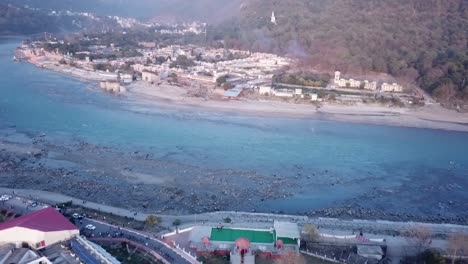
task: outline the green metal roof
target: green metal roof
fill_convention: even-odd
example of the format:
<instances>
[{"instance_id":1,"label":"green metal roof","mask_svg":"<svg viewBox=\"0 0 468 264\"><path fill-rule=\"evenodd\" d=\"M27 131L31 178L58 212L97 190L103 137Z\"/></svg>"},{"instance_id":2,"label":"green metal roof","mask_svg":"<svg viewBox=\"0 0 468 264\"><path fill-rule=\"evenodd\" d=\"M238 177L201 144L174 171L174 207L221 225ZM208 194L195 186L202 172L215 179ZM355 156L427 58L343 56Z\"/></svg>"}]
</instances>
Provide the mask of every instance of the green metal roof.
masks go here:
<instances>
[{"instance_id":1,"label":"green metal roof","mask_svg":"<svg viewBox=\"0 0 468 264\"><path fill-rule=\"evenodd\" d=\"M219 228L221 229L216 228L212 228L211 232L210 241L218 241L235 242L239 238L243 237L248 239L252 243L274 243L276 235L274 231L265 231L251 230L241 229Z\"/></svg>"}]
</instances>

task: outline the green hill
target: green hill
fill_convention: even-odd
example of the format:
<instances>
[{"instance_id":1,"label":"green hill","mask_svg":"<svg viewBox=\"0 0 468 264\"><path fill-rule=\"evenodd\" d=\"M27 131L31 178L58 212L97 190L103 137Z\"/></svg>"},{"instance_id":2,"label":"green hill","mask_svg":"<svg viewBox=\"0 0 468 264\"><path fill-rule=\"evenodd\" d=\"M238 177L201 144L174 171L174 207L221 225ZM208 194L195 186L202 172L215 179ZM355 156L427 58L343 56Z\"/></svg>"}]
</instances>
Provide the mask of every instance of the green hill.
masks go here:
<instances>
[{"instance_id":1,"label":"green hill","mask_svg":"<svg viewBox=\"0 0 468 264\"><path fill-rule=\"evenodd\" d=\"M371 71L389 73L394 76L414 82L439 99L444 102L455 103L468 100L468 1L464 0L329 0L325 1L313 0L251 0L243 4L240 16L223 24L212 30L212 39L224 39L228 46L279 53L287 53L300 57L307 63L319 69L330 71L337 69L351 73L367 72ZM271 24L270 17L274 10L278 25Z\"/></svg>"}]
</instances>

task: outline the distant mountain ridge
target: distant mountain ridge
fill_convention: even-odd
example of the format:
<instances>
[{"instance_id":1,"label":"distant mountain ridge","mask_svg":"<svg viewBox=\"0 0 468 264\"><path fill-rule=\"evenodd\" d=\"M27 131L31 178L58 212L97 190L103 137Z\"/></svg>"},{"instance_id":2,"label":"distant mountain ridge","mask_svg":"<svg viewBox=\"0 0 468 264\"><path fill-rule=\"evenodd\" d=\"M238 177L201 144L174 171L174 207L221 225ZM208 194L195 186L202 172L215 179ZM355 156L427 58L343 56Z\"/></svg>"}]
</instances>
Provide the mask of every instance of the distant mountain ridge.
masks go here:
<instances>
[{"instance_id":1,"label":"distant mountain ridge","mask_svg":"<svg viewBox=\"0 0 468 264\"><path fill-rule=\"evenodd\" d=\"M78 31L91 28L94 30L106 29L119 27L118 23L113 19L105 17L98 17L91 15L87 15L82 13L61 11L53 12L43 9L27 8L23 6L16 6L9 4L0 4L0 35L32 35L45 32L52 33L62 33L74 31Z\"/></svg>"},{"instance_id":2,"label":"distant mountain ridge","mask_svg":"<svg viewBox=\"0 0 468 264\"><path fill-rule=\"evenodd\" d=\"M66 10L82 12L91 12L99 15L112 16L120 16L141 18L168 17L191 20L202 20L208 22L216 22L221 21L228 17L238 14L239 7L243 1L239 0L78 0L2 0L6 3L10 3L16 5L27 5L32 7L53 10Z\"/></svg>"},{"instance_id":3,"label":"distant mountain ridge","mask_svg":"<svg viewBox=\"0 0 468 264\"><path fill-rule=\"evenodd\" d=\"M55 16L50 16L44 12L8 5L0 4L0 35L24 35L35 34L47 31L48 32L60 32L80 29L79 24L82 22L71 19Z\"/></svg>"}]
</instances>

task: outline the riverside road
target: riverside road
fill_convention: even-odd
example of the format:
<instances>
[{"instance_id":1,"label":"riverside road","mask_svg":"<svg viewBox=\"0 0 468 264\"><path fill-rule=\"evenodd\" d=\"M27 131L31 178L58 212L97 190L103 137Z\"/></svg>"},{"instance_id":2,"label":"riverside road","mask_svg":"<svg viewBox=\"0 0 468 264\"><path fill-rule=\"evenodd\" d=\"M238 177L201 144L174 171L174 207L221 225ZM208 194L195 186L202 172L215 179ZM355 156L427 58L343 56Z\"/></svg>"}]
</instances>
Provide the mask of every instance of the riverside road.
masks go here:
<instances>
[{"instance_id":1,"label":"riverside road","mask_svg":"<svg viewBox=\"0 0 468 264\"><path fill-rule=\"evenodd\" d=\"M322 228L337 230L342 230L363 231L369 233L386 234L411 230L417 227L424 226L431 230L433 235L447 235L459 233L468 233L468 226L449 224L440 224L409 222L398 222L378 220L348 220L332 218L325 218L321 217L313 218L305 216L237 212L214 212L194 215L159 215L162 219L162 226L168 228L173 228L172 224L175 219L179 219L183 224L182 228L185 226L191 226L204 223L223 223L225 218L229 217L235 223L271 223L275 220L279 220L295 222L302 224L310 223ZM76 205L82 206L82 207L125 217L134 218L135 220L144 221L149 214L142 213L120 208L95 203L56 193L36 190L15 189L3 188L0 187L0 194L8 194L18 196L48 204L53 204L71 201Z\"/></svg>"}]
</instances>

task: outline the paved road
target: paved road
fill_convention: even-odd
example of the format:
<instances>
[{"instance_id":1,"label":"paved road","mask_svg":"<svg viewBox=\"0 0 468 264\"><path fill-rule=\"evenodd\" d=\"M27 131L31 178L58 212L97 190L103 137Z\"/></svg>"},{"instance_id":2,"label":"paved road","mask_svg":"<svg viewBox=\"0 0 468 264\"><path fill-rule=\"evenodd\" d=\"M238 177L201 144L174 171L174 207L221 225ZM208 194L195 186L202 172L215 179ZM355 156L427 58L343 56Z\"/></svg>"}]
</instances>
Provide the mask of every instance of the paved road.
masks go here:
<instances>
[{"instance_id":1,"label":"paved road","mask_svg":"<svg viewBox=\"0 0 468 264\"><path fill-rule=\"evenodd\" d=\"M152 249L165 259L168 263L183 264L189 264L194 262L188 260L181 256L168 246L159 240L152 237L141 234L134 231L129 230L115 226L91 219L86 219L86 218L80 221L76 221L76 225L81 229L86 236L91 237L120 237L125 238L147 247ZM85 229L85 226L89 224L95 225L96 229L92 231Z\"/></svg>"},{"instance_id":2,"label":"paved road","mask_svg":"<svg viewBox=\"0 0 468 264\"><path fill-rule=\"evenodd\" d=\"M443 224L430 224L399 222L383 221L351 220L344 220L329 218L311 218L299 216L243 213L239 212L216 212L198 215L176 216L163 216L167 226L170 226L174 218L180 218L185 224L180 227L181 229L195 225L202 225L215 226L221 223L226 226L241 227L249 226L255 228L267 228L271 227L274 220L280 220L296 222L300 224L311 223L320 227L320 232L328 234L339 235L349 235L351 231L363 231L368 238L386 238L388 247L388 254L393 260L397 260L402 257L413 253L411 247L405 238L386 234L384 232L405 231L423 225L429 227L433 232L433 234L448 234L460 232L468 232L468 227L466 226ZM13 206L17 210L25 212L28 211L42 209L44 205L42 204L32 208L27 208L27 203L24 199L16 198L5 203L3 207ZM118 230L117 228L94 220L85 220L81 226L91 223L98 227L95 233L104 232L111 230ZM434 239L431 247L443 249L447 248L447 241L440 239ZM143 221L148 214L139 213L134 217L134 213L123 209L118 209L110 212L128 212L131 216ZM155 251L159 253L157 249L161 246L165 246L162 242L153 239L149 240L154 247ZM136 235L136 242L145 244L146 240L145 235ZM163 256L167 249L171 257L174 256L177 258L177 253L166 247L160 255ZM229 217L234 221L230 224L223 223L224 217ZM128 232L129 235L135 236L135 234ZM102 208L112 209L112 207L104 207ZM377 235L370 234L374 231ZM88 207L88 202L84 205ZM183 263L191 263L189 262L180 262Z\"/></svg>"},{"instance_id":3,"label":"paved road","mask_svg":"<svg viewBox=\"0 0 468 264\"><path fill-rule=\"evenodd\" d=\"M267 214L261 213L227 212L214 212L194 215L182 215L178 216L168 215L159 215L162 219L162 226L168 228L175 228L171 225L175 219L180 219L183 224L193 225L210 222L215 223L223 223L226 217L231 218L234 222L241 223L271 223L275 220L279 220L295 222L300 224L309 223L325 228L340 230L362 230L367 232L387 234L389 232L396 232L409 230L423 226L429 228L433 234L438 234L447 235L461 233L468 233L468 226L448 224L434 224L411 222L400 222L373 220L347 220L332 218L311 218L304 216ZM37 201L43 201L47 203L60 203L68 201L73 201L73 203L87 208L135 219L143 222L149 214L139 212L135 215L135 211L125 209L86 201L72 197L56 193L36 190L18 189L12 189L0 187L0 194L12 194L14 190L16 196L28 197Z\"/></svg>"}]
</instances>

